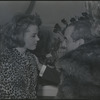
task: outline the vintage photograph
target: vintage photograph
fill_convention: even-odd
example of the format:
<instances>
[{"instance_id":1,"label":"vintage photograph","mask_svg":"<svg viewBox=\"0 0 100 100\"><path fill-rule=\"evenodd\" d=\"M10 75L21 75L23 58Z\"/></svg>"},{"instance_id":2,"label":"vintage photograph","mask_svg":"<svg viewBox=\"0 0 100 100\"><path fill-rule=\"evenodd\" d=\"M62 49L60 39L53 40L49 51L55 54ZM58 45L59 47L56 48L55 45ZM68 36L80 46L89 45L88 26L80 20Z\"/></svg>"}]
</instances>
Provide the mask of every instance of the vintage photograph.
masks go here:
<instances>
[{"instance_id":1,"label":"vintage photograph","mask_svg":"<svg viewBox=\"0 0 100 100\"><path fill-rule=\"evenodd\" d=\"M45 99L100 99L100 1L0 1L0 99L38 99L36 100Z\"/></svg>"}]
</instances>

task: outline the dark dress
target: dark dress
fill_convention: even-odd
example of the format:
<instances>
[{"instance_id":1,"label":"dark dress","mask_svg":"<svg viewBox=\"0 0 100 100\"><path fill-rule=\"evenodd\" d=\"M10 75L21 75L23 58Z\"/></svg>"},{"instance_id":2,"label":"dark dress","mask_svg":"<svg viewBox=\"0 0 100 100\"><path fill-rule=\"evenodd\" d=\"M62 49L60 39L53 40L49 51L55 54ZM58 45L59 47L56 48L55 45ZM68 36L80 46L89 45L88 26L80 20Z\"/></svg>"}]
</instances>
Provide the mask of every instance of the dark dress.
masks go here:
<instances>
[{"instance_id":1,"label":"dark dress","mask_svg":"<svg viewBox=\"0 0 100 100\"><path fill-rule=\"evenodd\" d=\"M37 82L38 72L37 67L38 65L36 61L36 56L29 52L26 52L26 58L21 55L17 50L18 49L9 49L7 48L3 50L0 55L0 99L33 99L37 98L36 90L37 86Z\"/></svg>"}]
</instances>

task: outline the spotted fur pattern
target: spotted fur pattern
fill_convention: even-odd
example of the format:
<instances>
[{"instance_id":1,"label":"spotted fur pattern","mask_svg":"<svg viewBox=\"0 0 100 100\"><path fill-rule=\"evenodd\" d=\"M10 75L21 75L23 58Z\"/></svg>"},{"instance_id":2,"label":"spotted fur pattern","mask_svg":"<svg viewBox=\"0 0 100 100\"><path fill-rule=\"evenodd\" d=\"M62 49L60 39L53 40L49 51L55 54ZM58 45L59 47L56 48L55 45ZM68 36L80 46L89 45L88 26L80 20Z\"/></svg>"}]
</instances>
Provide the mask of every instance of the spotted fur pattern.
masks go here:
<instances>
[{"instance_id":1,"label":"spotted fur pattern","mask_svg":"<svg viewBox=\"0 0 100 100\"><path fill-rule=\"evenodd\" d=\"M15 49L8 49L6 48L2 53L1 51L0 60L0 99L35 99L37 97L36 94L37 78L38 75L37 70L37 65L35 57L36 56L28 52L26 52L26 58L21 56L20 53Z\"/></svg>"}]
</instances>

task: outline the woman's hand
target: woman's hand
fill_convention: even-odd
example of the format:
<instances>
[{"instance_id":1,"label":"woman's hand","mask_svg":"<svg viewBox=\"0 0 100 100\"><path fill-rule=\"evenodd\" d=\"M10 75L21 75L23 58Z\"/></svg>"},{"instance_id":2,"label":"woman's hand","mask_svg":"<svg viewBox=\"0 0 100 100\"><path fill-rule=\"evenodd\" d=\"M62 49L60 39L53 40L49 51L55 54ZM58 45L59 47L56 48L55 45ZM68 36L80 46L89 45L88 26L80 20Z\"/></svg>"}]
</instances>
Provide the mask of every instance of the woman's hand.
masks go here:
<instances>
[{"instance_id":1,"label":"woman's hand","mask_svg":"<svg viewBox=\"0 0 100 100\"><path fill-rule=\"evenodd\" d=\"M40 71L43 65L44 64L38 63L38 70Z\"/></svg>"}]
</instances>

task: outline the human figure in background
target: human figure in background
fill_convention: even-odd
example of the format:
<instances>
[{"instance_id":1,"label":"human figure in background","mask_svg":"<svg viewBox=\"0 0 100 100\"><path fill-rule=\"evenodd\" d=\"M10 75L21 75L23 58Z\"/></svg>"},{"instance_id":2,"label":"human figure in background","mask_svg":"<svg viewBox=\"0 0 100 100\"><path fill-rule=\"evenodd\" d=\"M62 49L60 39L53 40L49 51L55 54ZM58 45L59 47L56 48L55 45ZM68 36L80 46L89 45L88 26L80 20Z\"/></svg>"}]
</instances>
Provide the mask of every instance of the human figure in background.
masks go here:
<instances>
[{"instance_id":1,"label":"human figure in background","mask_svg":"<svg viewBox=\"0 0 100 100\"><path fill-rule=\"evenodd\" d=\"M38 57L41 63L46 64L48 64L52 66L55 66L55 61L56 61L58 57L57 52L61 43L64 39L64 37L61 31L62 31L60 26L57 22L57 24L55 24L54 29L53 31L48 28L48 30L46 27L42 28L44 27L40 27L39 36L40 40L37 45L36 49L33 51L31 52L34 52Z\"/></svg>"},{"instance_id":2,"label":"human figure in background","mask_svg":"<svg viewBox=\"0 0 100 100\"><path fill-rule=\"evenodd\" d=\"M100 53L100 39L93 35L95 31L96 32L98 33L96 26L98 24L92 25L88 21L82 20L81 21L77 21L77 22L73 24L68 26L65 32L64 37L65 35L65 40L63 43L64 46L66 46L66 49L68 53L58 60L57 67L62 70L61 82L59 86L59 90L57 96L58 99L73 99L92 98L99 98L100 92L100 73L99 75L100 69L99 67L100 65L99 57Z\"/></svg>"},{"instance_id":3,"label":"human figure in background","mask_svg":"<svg viewBox=\"0 0 100 100\"><path fill-rule=\"evenodd\" d=\"M41 26L40 28L39 35L38 35L40 39L40 41L38 43L36 48L33 52L38 56L39 60L42 64L46 64L47 63L46 60L46 55L51 52L52 45L53 39L53 33L49 30L51 29L47 29L46 27Z\"/></svg>"}]
</instances>

